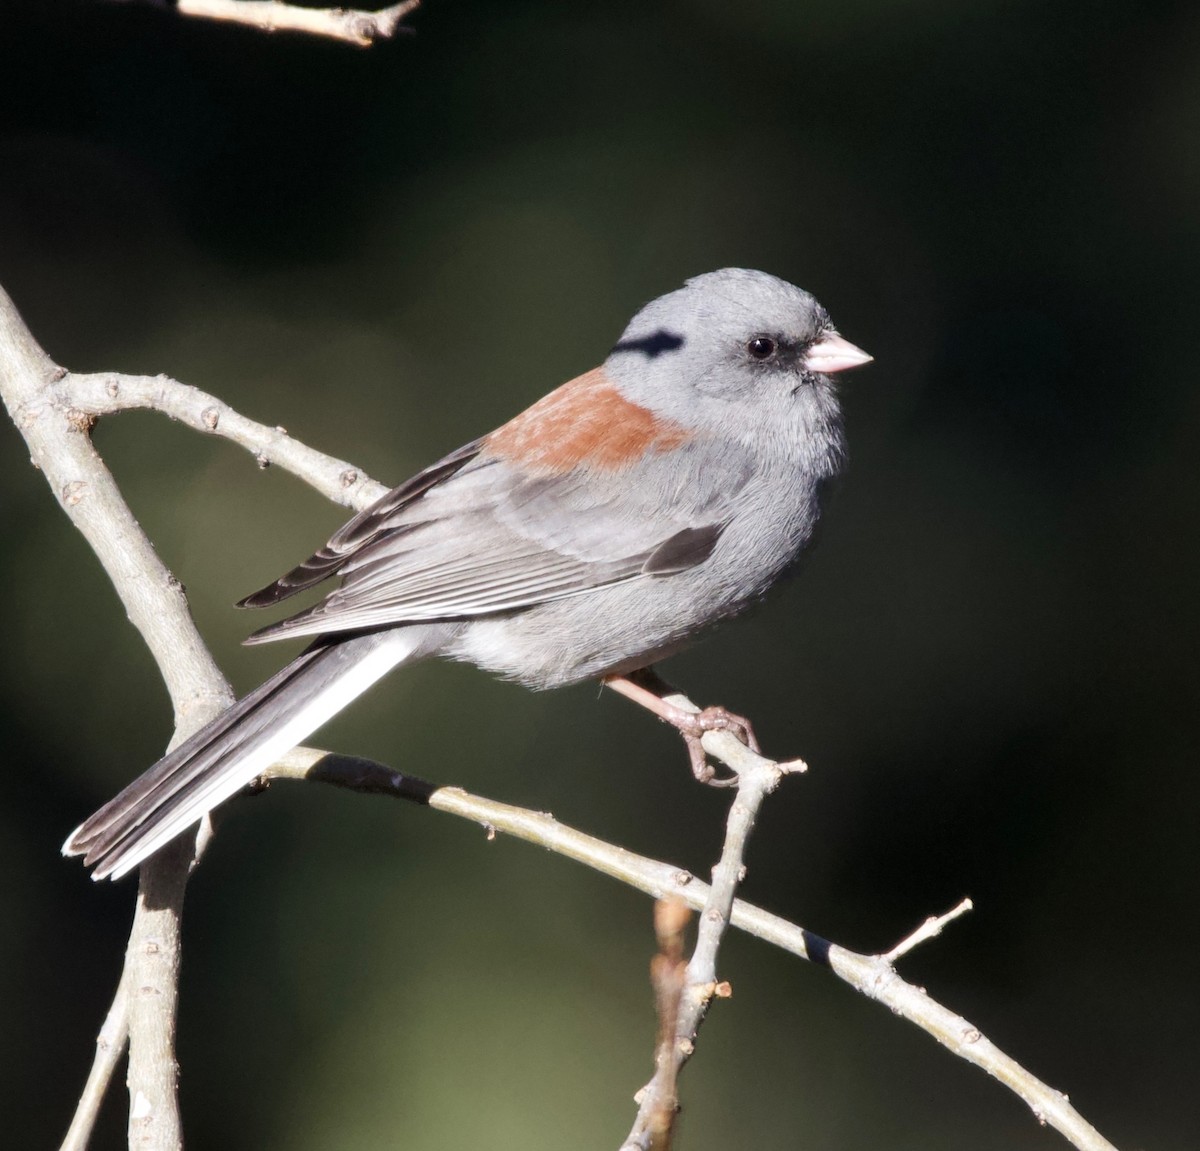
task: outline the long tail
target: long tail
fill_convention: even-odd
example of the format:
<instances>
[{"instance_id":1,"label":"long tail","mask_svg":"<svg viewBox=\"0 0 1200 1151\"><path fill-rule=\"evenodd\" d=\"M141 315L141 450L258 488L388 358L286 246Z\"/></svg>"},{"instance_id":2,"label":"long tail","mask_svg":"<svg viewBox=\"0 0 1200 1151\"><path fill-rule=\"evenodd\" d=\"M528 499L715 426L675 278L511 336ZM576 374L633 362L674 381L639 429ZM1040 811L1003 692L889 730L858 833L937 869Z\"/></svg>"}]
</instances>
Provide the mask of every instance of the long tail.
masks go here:
<instances>
[{"instance_id":1,"label":"long tail","mask_svg":"<svg viewBox=\"0 0 1200 1151\"><path fill-rule=\"evenodd\" d=\"M398 664L425 654L424 629L415 628L376 633L314 646L160 760L70 834L62 849L65 855L83 855L85 864L94 865L93 879L122 876L244 786Z\"/></svg>"}]
</instances>

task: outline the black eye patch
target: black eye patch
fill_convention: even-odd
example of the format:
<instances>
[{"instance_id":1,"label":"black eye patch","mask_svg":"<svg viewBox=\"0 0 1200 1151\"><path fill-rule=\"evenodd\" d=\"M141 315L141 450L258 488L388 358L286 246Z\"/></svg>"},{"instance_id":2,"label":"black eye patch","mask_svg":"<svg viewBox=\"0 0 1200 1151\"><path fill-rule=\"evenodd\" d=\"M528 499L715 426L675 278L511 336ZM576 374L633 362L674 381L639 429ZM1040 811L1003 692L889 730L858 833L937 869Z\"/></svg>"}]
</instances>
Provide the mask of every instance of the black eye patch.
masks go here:
<instances>
[{"instance_id":1,"label":"black eye patch","mask_svg":"<svg viewBox=\"0 0 1200 1151\"><path fill-rule=\"evenodd\" d=\"M685 342L683 335L661 328L651 334L640 338L623 340L614 346L612 352L637 352L652 360L667 352L674 351L683 346Z\"/></svg>"}]
</instances>

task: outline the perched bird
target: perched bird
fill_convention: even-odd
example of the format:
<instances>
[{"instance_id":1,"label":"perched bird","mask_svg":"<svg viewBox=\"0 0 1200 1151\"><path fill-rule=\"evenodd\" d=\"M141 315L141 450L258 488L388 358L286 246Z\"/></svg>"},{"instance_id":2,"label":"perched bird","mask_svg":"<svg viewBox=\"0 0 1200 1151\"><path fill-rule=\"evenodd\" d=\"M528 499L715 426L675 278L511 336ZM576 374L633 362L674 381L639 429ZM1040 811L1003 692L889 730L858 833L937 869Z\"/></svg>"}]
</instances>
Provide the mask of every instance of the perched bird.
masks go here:
<instances>
[{"instance_id":1,"label":"perched bird","mask_svg":"<svg viewBox=\"0 0 1200 1151\"><path fill-rule=\"evenodd\" d=\"M247 784L391 669L433 655L467 662L540 690L598 677L678 726L690 741L696 774L705 775L698 734L709 728L734 728L753 741L745 721L718 708L689 717L661 702L642 670L754 603L792 567L816 528L821 490L844 460L842 421L832 375L872 358L837 334L825 310L810 294L767 273L730 268L698 276L639 310L603 364L558 388L503 426L447 455L352 518L315 554L240 605L264 608L337 575L342 583L317 605L254 633L247 643L315 636L303 653L148 770L71 834L62 850L95 865L94 878L124 875Z\"/></svg>"}]
</instances>

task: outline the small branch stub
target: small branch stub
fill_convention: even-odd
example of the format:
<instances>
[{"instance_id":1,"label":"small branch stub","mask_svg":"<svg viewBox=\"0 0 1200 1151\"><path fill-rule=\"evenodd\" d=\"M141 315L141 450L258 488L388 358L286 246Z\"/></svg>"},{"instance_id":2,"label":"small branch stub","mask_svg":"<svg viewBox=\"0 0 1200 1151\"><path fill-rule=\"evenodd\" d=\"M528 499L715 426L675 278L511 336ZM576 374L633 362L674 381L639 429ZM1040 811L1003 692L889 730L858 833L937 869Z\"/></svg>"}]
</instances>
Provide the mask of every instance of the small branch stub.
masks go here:
<instances>
[{"instance_id":1,"label":"small branch stub","mask_svg":"<svg viewBox=\"0 0 1200 1151\"><path fill-rule=\"evenodd\" d=\"M941 934L946 925L973 909L973 904L970 898L964 898L953 908L941 915L928 917L921 925L880 958L890 965L923 943Z\"/></svg>"}]
</instances>

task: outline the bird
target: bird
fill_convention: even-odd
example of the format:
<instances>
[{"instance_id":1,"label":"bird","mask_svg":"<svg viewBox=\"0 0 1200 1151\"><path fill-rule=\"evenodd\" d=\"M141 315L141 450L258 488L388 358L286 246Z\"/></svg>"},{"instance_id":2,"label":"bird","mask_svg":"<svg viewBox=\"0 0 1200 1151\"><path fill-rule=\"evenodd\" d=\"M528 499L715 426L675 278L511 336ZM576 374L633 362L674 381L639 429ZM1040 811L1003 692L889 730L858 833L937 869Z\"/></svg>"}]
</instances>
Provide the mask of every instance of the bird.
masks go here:
<instances>
[{"instance_id":1,"label":"bird","mask_svg":"<svg viewBox=\"0 0 1200 1151\"><path fill-rule=\"evenodd\" d=\"M834 376L873 358L838 333L825 309L806 291L762 271L729 267L694 277L639 309L602 364L558 387L501 427L449 453L354 516L310 557L237 606L266 608L333 578L341 580L320 602L252 633L247 644L307 637L301 654L148 769L71 833L61 850L82 857L95 879L122 877L261 775L269 766L395 667L435 656L464 661L537 690L599 679L674 724L685 735L696 776L707 778L698 736L712 728L731 729L757 748L749 722L718 707L691 716L662 701L652 666L756 603L797 564L817 525L822 494L846 459L843 421Z\"/></svg>"}]
</instances>

